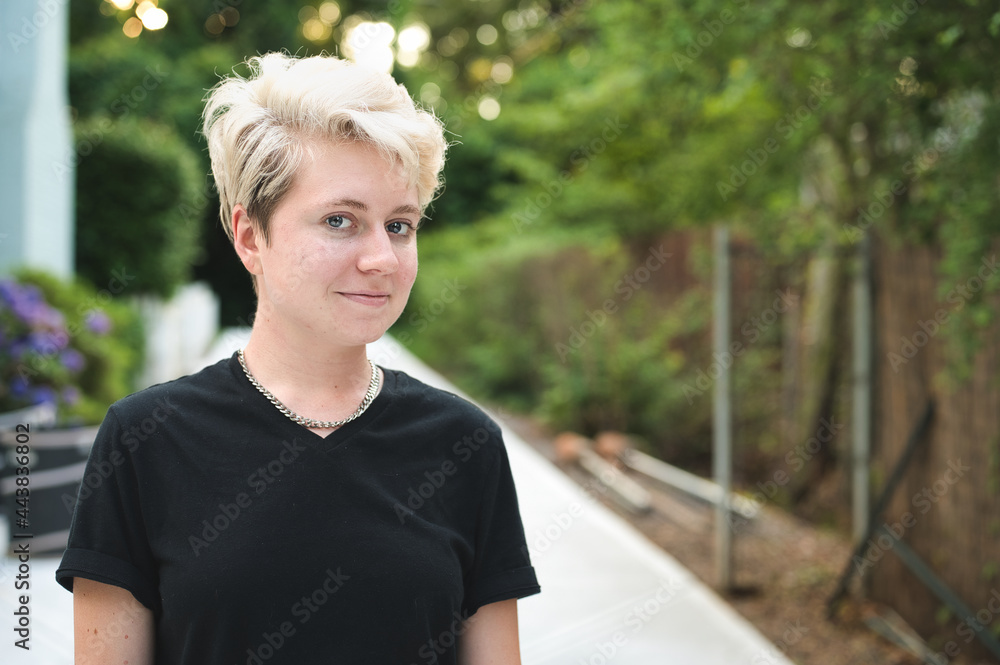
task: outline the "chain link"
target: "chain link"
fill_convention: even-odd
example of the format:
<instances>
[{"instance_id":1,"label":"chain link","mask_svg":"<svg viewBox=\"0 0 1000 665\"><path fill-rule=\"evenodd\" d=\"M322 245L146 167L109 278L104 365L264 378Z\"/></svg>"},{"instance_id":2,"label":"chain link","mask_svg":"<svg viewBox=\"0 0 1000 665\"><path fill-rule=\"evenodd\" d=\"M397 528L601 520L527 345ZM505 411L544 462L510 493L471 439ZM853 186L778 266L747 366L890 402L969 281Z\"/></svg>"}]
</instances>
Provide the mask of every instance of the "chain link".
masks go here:
<instances>
[{"instance_id":1,"label":"chain link","mask_svg":"<svg viewBox=\"0 0 1000 665\"><path fill-rule=\"evenodd\" d=\"M337 428L354 420L364 413L370 405L378 392L380 384L380 378L376 366L367 359L372 371L372 377L367 391L363 400L356 411L346 418L338 421L324 421L307 418L294 413L281 402L269 391L259 383L249 370L245 360L243 349L239 349L237 353L239 361L248 379L254 387L272 403L280 412L293 421L308 428Z\"/></svg>"}]
</instances>

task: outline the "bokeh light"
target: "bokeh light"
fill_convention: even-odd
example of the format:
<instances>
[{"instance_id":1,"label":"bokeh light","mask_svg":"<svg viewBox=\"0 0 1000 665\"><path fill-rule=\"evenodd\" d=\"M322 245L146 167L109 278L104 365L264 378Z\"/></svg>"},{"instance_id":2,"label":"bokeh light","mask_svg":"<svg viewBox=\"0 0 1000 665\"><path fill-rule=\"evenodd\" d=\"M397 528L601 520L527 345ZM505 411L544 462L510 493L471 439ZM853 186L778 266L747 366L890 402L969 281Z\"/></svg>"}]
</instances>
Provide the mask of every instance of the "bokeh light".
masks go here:
<instances>
[{"instance_id":1,"label":"bokeh light","mask_svg":"<svg viewBox=\"0 0 1000 665\"><path fill-rule=\"evenodd\" d=\"M145 28L151 30L159 30L166 26L168 22L168 16L165 11L157 7L153 7L144 12L140 20Z\"/></svg>"},{"instance_id":2,"label":"bokeh light","mask_svg":"<svg viewBox=\"0 0 1000 665\"><path fill-rule=\"evenodd\" d=\"M495 61L491 70L490 77L499 84L503 85L509 83L513 76L513 62L508 56L502 56Z\"/></svg>"},{"instance_id":3,"label":"bokeh light","mask_svg":"<svg viewBox=\"0 0 1000 665\"><path fill-rule=\"evenodd\" d=\"M126 20L122 27L123 33L130 38L136 38L141 34L143 27L141 20L133 16Z\"/></svg>"},{"instance_id":4,"label":"bokeh light","mask_svg":"<svg viewBox=\"0 0 1000 665\"><path fill-rule=\"evenodd\" d=\"M157 7L157 3L151 0L144 0L138 4L135 11L135 15L141 20L146 12Z\"/></svg>"},{"instance_id":5,"label":"bokeh light","mask_svg":"<svg viewBox=\"0 0 1000 665\"><path fill-rule=\"evenodd\" d=\"M484 96L480 101L478 105L478 112L481 118L488 121L494 120L499 116L501 108L499 102L495 98L488 96Z\"/></svg>"},{"instance_id":6,"label":"bokeh light","mask_svg":"<svg viewBox=\"0 0 1000 665\"><path fill-rule=\"evenodd\" d=\"M302 29L303 36L307 39L314 42L322 42L327 40L332 34L332 27L325 23L317 17L307 19L303 24Z\"/></svg>"},{"instance_id":7,"label":"bokeh light","mask_svg":"<svg viewBox=\"0 0 1000 665\"><path fill-rule=\"evenodd\" d=\"M408 26L400 31L397 41L399 48L403 50L422 51L427 48L430 42L430 32L428 27L422 23L416 23Z\"/></svg>"},{"instance_id":8,"label":"bokeh light","mask_svg":"<svg viewBox=\"0 0 1000 665\"><path fill-rule=\"evenodd\" d=\"M403 67L413 67L419 63L423 52L430 44L430 30L424 23L414 23L401 30L396 40L398 47L397 60Z\"/></svg>"},{"instance_id":9,"label":"bokeh light","mask_svg":"<svg viewBox=\"0 0 1000 665\"><path fill-rule=\"evenodd\" d=\"M341 9L336 2L329 1L322 4L318 9L310 5L303 6L298 13L300 23L303 36L308 40L317 43L325 42L331 38L334 26L341 20Z\"/></svg>"},{"instance_id":10,"label":"bokeh light","mask_svg":"<svg viewBox=\"0 0 1000 665\"><path fill-rule=\"evenodd\" d=\"M812 36L809 30L798 28L786 36L786 43L794 48L803 48L808 46L811 42Z\"/></svg>"},{"instance_id":11,"label":"bokeh light","mask_svg":"<svg viewBox=\"0 0 1000 665\"><path fill-rule=\"evenodd\" d=\"M212 35L218 35L222 33L226 27L225 23L220 14L212 14L205 22L204 27L207 32Z\"/></svg>"},{"instance_id":12,"label":"bokeh light","mask_svg":"<svg viewBox=\"0 0 1000 665\"><path fill-rule=\"evenodd\" d=\"M373 22L363 20L346 30L342 46L347 57L355 62L380 71L391 72L395 56L391 45L396 36L394 28L386 22Z\"/></svg>"},{"instance_id":13,"label":"bokeh light","mask_svg":"<svg viewBox=\"0 0 1000 665\"><path fill-rule=\"evenodd\" d=\"M319 18L319 13L317 9L309 4L301 8L298 13L299 22L304 24L311 19Z\"/></svg>"},{"instance_id":14,"label":"bokeh light","mask_svg":"<svg viewBox=\"0 0 1000 665\"><path fill-rule=\"evenodd\" d=\"M440 86L433 82L427 82L421 86L419 96L422 103L433 106L435 104L441 99L441 91Z\"/></svg>"},{"instance_id":15,"label":"bokeh light","mask_svg":"<svg viewBox=\"0 0 1000 665\"><path fill-rule=\"evenodd\" d=\"M234 7L230 6L222 10L220 14L222 21L226 27L232 27L238 24L240 17L239 11Z\"/></svg>"},{"instance_id":16,"label":"bokeh light","mask_svg":"<svg viewBox=\"0 0 1000 665\"><path fill-rule=\"evenodd\" d=\"M475 59L467 65L467 72L470 79L478 83L488 80L491 76L493 64L489 59L481 57Z\"/></svg>"},{"instance_id":17,"label":"bokeh light","mask_svg":"<svg viewBox=\"0 0 1000 665\"><path fill-rule=\"evenodd\" d=\"M120 10L127 10L131 8L134 4L134 0L108 0L108 2L116 8Z\"/></svg>"},{"instance_id":18,"label":"bokeh light","mask_svg":"<svg viewBox=\"0 0 1000 665\"><path fill-rule=\"evenodd\" d=\"M492 24L484 24L478 28L476 35L478 41L484 45L492 45L497 41L498 35L497 29Z\"/></svg>"},{"instance_id":19,"label":"bokeh light","mask_svg":"<svg viewBox=\"0 0 1000 665\"><path fill-rule=\"evenodd\" d=\"M341 10L337 2L325 2L320 5L318 12L320 20L332 26L338 23L341 17Z\"/></svg>"}]
</instances>

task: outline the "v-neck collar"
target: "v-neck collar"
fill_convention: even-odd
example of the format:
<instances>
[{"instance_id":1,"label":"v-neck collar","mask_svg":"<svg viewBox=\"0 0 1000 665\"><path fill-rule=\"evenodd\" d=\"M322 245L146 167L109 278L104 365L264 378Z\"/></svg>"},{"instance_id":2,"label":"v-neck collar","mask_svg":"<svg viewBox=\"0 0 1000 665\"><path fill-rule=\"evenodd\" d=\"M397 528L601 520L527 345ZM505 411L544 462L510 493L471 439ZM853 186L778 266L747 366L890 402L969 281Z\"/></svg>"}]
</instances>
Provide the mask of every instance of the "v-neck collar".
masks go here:
<instances>
[{"instance_id":1,"label":"v-neck collar","mask_svg":"<svg viewBox=\"0 0 1000 665\"><path fill-rule=\"evenodd\" d=\"M285 416L249 380L240 364L235 351L229 361L228 365L242 392L247 393L247 404L254 411L267 420L268 424L277 429L280 437L301 441L327 451L340 446L357 433L365 429L390 403L396 388L397 377L394 371L378 366L382 370L383 378L381 389L364 413L353 420L325 435L319 434Z\"/></svg>"}]
</instances>

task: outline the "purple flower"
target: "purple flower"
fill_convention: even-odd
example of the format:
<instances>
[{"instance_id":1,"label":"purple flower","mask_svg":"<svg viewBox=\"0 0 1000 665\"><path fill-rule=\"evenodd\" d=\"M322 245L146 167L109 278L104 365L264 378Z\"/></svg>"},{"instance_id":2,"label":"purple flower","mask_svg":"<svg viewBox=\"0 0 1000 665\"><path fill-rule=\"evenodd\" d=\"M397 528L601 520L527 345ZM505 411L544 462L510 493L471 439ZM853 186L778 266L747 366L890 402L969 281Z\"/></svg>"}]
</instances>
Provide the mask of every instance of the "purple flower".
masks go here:
<instances>
[{"instance_id":1,"label":"purple flower","mask_svg":"<svg viewBox=\"0 0 1000 665\"><path fill-rule=\"evenodd\" d=\"M17 318L30 326L39 326L53 328L58 328L64 325L64 318L61 312L46 303L39 288L31 284L23 285L8 281L0 282L0 299L6 307L12 311Z\"/></svg>"},{"instance_id":2,"label":"purple flower","mask_svg":"<svg viewBox=\"0 0 1000 665\"><path fill-rule=\"evenodd\" d=\"M83 355L75 349L70 348L63 351L60 356L60 360L63 366L71 372L76 373L82 370L85 364L85 361Z\"/></svg>"},{"instance_id":3,"label":"purple flower","mask_svg":"<svg viewBox=\"0 0 1000 665\"><path fill-rule=\"evenodd\" d=\"M74 405L79 401L80 393L78 389L72 386L67 386L61 392L62 401L69 405Z\"/></svg>"},{"instance_id":4,"label":"purple flower","mask_svg":"<svg viewBox=\"0 0 1000 665\"><path fill-rule=\"evenodd\" d=\"M0 280L0 301L9 306L12 304L17 296L18 287L13 281L5 279L6 280Z\"/></svg>"},{"instance_id":5,"label":"purple flower","mask_svg":"<svg viewBox=\"0 0 1000 665\"><path fill-rule=\"evenodd\" d=\"M23 376L15 376L10 383L10 392L13 397L21 399L27 395L30 386L28 381Z\"/></svg>"},{"instance_id":6,"label":"purple flower","mask_svg":"<svg viewBox=\"0 0 1000 665\"><path fill-rule=\"evenodd\" d=\"M110 318L101 310L92 310L86 314L86 320L85 324L88 330L98 335L104 335L111 331L112 325Z\"/></svg>"},{"instance_id":7,"label":"purple flower","mask_svg":"<svg viewBox=\"0 0 1000 665\"><path fill-rule=\"evenodd\" d=\"M23 339L19 339L10 344L9 351L10 355L13 360L21 360L30 350L29 344Z\"/></svg>"},{"instance_id":8,"label":"purple flower","mask_svg":"<svg viewBox=\"0 0 1000 665\"><path fill-rule=\"evenodd\" d=\"M69 338L65 332L60 331L58 332L31 332L28 338L28 344L32 350L40 354L47 355L54 354L64 349L68 346Z\"/></svg>"},{"instance_id":9,"label":"purple flower","mask_svg":"<svg viewBox=\"0 0 1000 665\"><path fill-rule=\"evenodd\" d=\"M32 404L50 403L55 404L57 400L55 391L47 386L41 386L31 390L31 400Z\"/></svg>"}]
</instances>

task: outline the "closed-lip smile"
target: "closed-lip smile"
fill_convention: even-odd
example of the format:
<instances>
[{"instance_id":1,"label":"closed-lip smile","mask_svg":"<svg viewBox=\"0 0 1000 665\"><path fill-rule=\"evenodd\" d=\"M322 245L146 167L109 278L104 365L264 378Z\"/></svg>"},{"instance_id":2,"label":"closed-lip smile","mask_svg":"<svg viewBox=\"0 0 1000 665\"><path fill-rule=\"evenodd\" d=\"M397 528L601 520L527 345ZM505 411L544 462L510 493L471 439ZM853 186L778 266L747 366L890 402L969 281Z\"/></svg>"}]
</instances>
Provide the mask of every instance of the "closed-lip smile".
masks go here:
<instances>
[{"instance_id":1,"label":"closed-lip smile","mask_svg":"<svg viewBox=\"0 0 1000 665\"><path fill-rule=\"evenodd\" d=\"M385 292L371 291L366 291L346 292L338 292L343 296L351 301L370 306L376 306L384 304L388 301L389 294Z\"/></svg>"}]
</instances>

